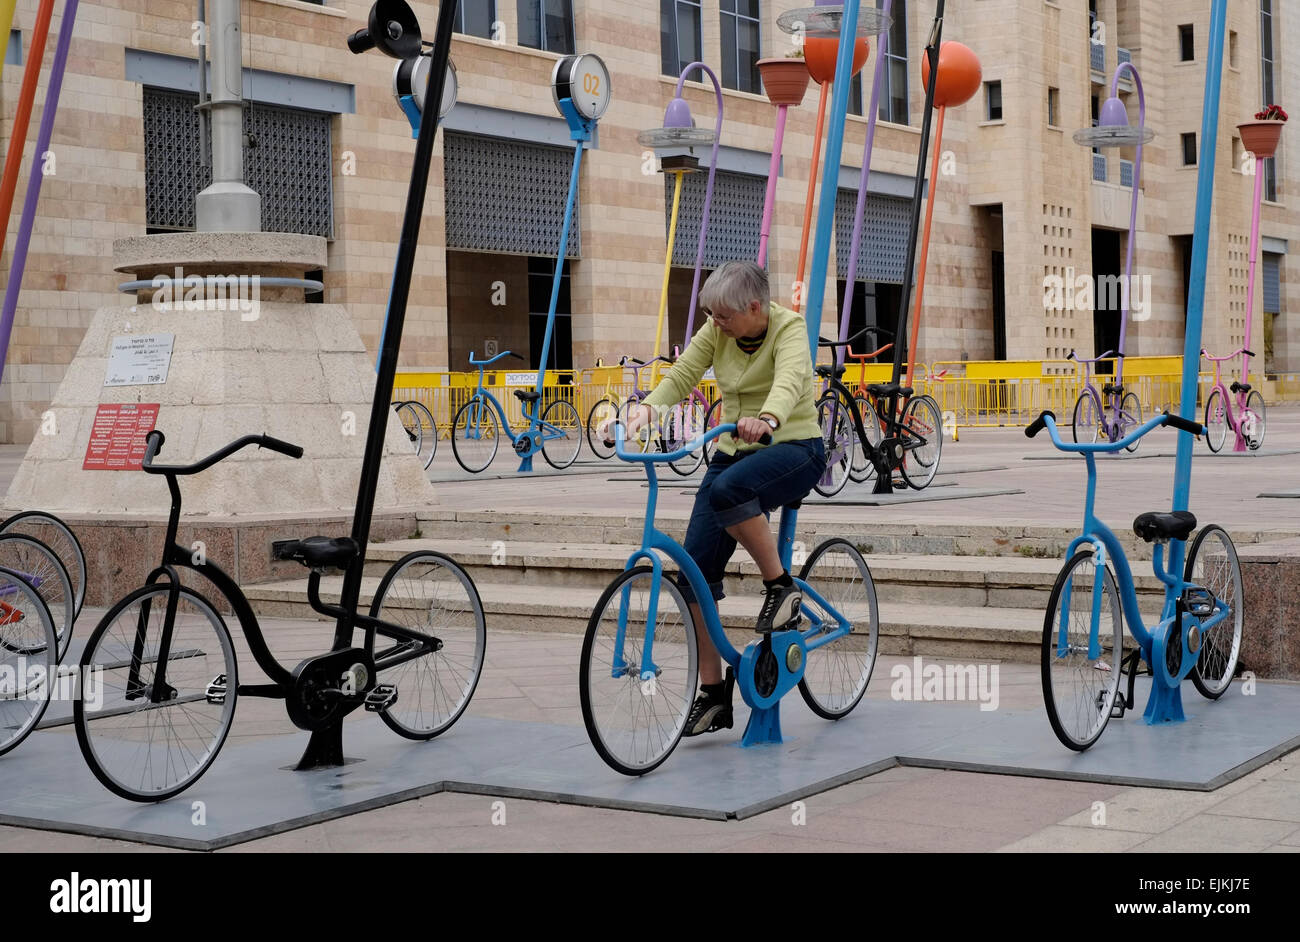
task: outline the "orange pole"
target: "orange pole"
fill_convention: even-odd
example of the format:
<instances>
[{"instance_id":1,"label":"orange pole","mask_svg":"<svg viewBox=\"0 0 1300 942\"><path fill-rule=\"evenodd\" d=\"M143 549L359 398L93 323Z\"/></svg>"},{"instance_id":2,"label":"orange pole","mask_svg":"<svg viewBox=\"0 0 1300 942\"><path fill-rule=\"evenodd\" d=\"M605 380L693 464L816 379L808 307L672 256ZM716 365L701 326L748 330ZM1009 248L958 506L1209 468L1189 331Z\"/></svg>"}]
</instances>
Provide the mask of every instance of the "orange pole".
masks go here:
<instances>
[{"instance_id":1,"label":"orange pole","mask_svg":"<svg viewBox=\"0 0 1300 942\"><path fill-rule=\"evenodd\" d=\"M41 0L34 29L8 149L2 178L0 182L0 250L3 247L12 208L20 166L25 148L25 141L54 6L54 0Z\"/></svg>"},{"instance_id":2,"label":"orange pole","mask_svg":"<svg viewBox=\"0 0 1300 942\"><path fill-rule=\"evenodd\" d=\"M821 87L814 137L814 146L806 196L805 209L797 269L796 284L798 292L798 302L792 308L797 312L802 312L807 291L807 286L803 284L812 222L817 180L827 104L831 82L827 81Z\"/></svg>"},{"instance_id":3,"label":"orange pole","mask_svg":"<svg viewBox=\"0 0 1300 942\"><path fill-rule=\"evenodd\" d=\"M946 108L941 105L937 110L937 120L930 182L917 276L915 305L910 330L908 353L908 365L903 386L911 387L916 354L916 349L922 310L922 304L931 228L931 224L937 187L944 119Z\"/></svg>"}]
</instances>

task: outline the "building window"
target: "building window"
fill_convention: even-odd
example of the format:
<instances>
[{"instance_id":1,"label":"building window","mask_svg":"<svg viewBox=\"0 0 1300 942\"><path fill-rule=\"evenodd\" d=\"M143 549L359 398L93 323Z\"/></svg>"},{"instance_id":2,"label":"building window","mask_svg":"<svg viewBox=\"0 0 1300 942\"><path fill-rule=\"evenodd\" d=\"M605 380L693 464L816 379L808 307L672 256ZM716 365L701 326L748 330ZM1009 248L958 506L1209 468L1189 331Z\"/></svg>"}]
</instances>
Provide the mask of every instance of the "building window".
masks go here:
<instances>
[{"instance_id":1,"label":"building window","mask_svg":"<svg viewBox=\"0 0 1300 942\"><path fill-rule=\"evenodd\" d=\"M866 69L854 77L853 81L850 87L850 94L848 106L848 113L861 117L864 113L863 83L865 80L865 75Z\"/></svg>"},{"instance_id":2,"label":"building window","mask_svg":"<svg viewBox=\"0 0 1300 942\"><path fill-rule=\"evenodd\" d=\"M493 38L493 24L496 19L496 0L486 0L486 2L467 4L460 4L458 8L455 31L464 34L489 39Z\"/></svg>"},{"instance_id":3,"label":"building window","mask_svg":"<svg viewBox=\"0 0 1300 942\"><path fill-rule=\"evenodd\" d=\"M1048 121L1048 125L1052 127L1060 127L1059 96L1059 88L1049 88L1047 95Z\"/></svg>"},{"instance_id":4,"label":"building window","mask_svg":"<svg viewBox=\"0 0 1300 942\"><path fill-rule=\"evenodd\" d=\"M1194 28L1192 24L1185 24L1178 27L1180 57L1180 61L1187 62L1194 61Z\"/></svg>"},{"instance_id":5,"label":"building window","mask_svg":"<svg viewBox=\"0 0 1300 942\"><path fill-rule=\"evenodd\" d=\"M1229 38L1228 48L1229 56L1229 64L1231 68L1238 68L1238 35L1236 31L1229 31Z\"/></svg>"},{"instance_id":6,"label":"building window","mask_svg":"<svg viewBox=\"0 0 1300 942\"><path fill-rule=\"evenodd\" d=\"M8 38L5 54L4 63L8 65L22 65L22 34L20 29L11 29Z\"/></svg>"},{"instance_id":7,"label":"building window","mask_svg":"<svg viewBox=\"0 0 1300 942\"><path fill-rule=\"evenodd\" d=\"M756 64L760 56L760 39L759 0L721 0L720 6L723 86L743 92L760 93L762 89L760 75Z\"/></svg>"},{"instance_id":8,"label":"building window","mask_svg":"<svg viewBox=\"0 0 1300 942\"><path fill-rule=\"evenodd\" d=\"M331 114L249 102L244 111L244 132L250 144L244 151L244 181L261 196L261 230L332 236L332 203ZM211 169L200 164L197 94L147 87L143 91L144 148L146 181L146 227L151 232L195 229L195 195L211 183Z\"/></svg>"},{"instance_id":9,"label":"building window","mask_svg":"<svg viewBox=\"0 0 1300 942\"><path fill-rule=\"evenodd\" d=\"M1002 121L1003 115L1001 85L1000 81L985 82L986 102L986 121Z\"/></svg>"},{"instance_id":10,"label":"building window","mask_svg":"<svg viewBox=\"0 0 1300 942\"><path fill-rule=\"evenodd\" d=\"M890 28L882 90L879 107L879 120L905 125L909 124L908 103L908 53L906 23L907 16L905 0L896 0L891 7L892 24ZM877 9L883 7L883 0L877 0Z\"/></svg>"},{"instance_id":11,"label":"building window","mask_svg":"<svg viewBox=\"0 0 1300 942\"><path fill-rule=\"evenodd\" d=\"M702 59L702 13L700 0L661 0L661 68L664 75L678 76L687 65Z\"/></svg>"},{"instance_id":12,"label":"building window","mask_svg":"<svg viewBox=\"0 0 1300 942\"><path fill-rule=\"evenodd\" d=\"M1272 0L1260 0L1260 11L1261 80L1263 105L1275 104L1274 95L1274 46ZM1277 202L1277 156L1263 163L1263 198L1273 202Z\"/></svg>"},{"instance_id":13,"label":"building window","mask_svg":"<svg viewBox=\"0 0 1300 942\"><path fill-rule=\"evenodd\" d=\"M561 54L573 54L575 46L572 0L517 0L519 44L528 47Z\"/></svg>"},{"instance_id":14,"label":"building window","mask_svg":"<svg viewBox=\"0 0 1300 942\"><path fill-rule=\"evenodd\" d=\"M528 264L529 323L530 343L529 364L534 370L540 366L551 295L553 289L556 259L544 257L529 257ZM563 263L552 338L546 368L561 370L572 369L571 279L570 260L566 259Z\"/></svg>"},{"instance_id":15,"label":"building window","mask_svg":"<svg viewBox=\"0 0 1300 942\"><path fill-rule=\"evenodd\" d=\"M1197 163L1197 137L1195 133L1185 133L1181 135L1183 166L1195 166Z\"/></svg>"}]
</instances>

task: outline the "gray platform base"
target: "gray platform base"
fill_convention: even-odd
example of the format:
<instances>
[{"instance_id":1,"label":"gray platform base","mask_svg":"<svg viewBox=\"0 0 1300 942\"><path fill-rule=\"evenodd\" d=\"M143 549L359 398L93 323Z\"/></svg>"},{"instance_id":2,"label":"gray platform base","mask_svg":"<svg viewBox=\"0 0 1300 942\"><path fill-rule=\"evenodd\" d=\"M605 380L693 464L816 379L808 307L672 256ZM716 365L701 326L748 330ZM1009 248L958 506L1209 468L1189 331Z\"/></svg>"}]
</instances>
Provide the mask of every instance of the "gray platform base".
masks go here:
<instances>
[{"instance_id":1,"label":"gray platform base","mask_svg":"<svg viewBox=\"0 0 1300 942\"><path fill-rule=\"evenodd\" d=\"M427 475L430 482L436 484L452 484L488 480L497 480L565 475L586 475L612 472L610 462L598 459L578 460L563 470L558 470L548 465L540 454L534 456L533 472L521 474L518 469L520 459L512 451L502 448L491 465L481 473L472 474L457 466L450 470L432 470ZM627 471L640 471L635 466L627 465Z\"/></svg>"},{"instance_id":2,"label":"gray platform base","mask_svg":"<svg viewBox=\"0 0 1300 942\"><path fill-rule=\"evenodd\" d=\"M1255 696L1243 696L1238 685L1213 704L1184 687L1187 723L1163 727L1146 727L1138 711L1110 724L1099 742L1087 753L1072 753L1056 741L1041 709L981 711L977 703L924 703L869 699L838 724L816 718L796 696L783 707L784 744L744 749L736 745L747 713L738 702L736 730L684 741L661 768L639 779L620 776L600 762L581 727L467 717L444 736L426 744L401 740L370 714L348 719L344 742L352 762L341 768L296 773L287 769L305 745L306 734L275 736L227 747L201 781L180 796L159 804L141 805L122 800L102 788L84 764L70 728L40 731L0 760L0 823L189 849L210 850L443 791L538 800L719 820L747 818L900 764L1135 786L1212 790L1300 746L1300 685L1258 683ZM1145 704L1147 678L1138 684L1138 704Z\"/></svg>"},{"instance_id":3,"label":"gray platform base","mask_svg":"<svg viewBox=\"0 0 1300 942\"><path fill-rule=\"evenodd\" d=\"M1294 490L1290 491L1266 492L1257 495L1257 498L1300 498L1300 490Z\"/></svg>"}]
</instances>

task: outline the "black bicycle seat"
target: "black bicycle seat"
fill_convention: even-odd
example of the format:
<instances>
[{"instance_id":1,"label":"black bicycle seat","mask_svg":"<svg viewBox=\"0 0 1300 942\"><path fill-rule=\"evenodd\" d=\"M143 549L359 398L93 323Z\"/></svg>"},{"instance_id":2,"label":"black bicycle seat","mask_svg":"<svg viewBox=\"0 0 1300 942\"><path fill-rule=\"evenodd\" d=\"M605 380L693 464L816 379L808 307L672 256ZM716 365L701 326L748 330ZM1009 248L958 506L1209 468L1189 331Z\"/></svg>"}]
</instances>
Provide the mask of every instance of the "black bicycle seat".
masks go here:
<instances>
[{"instance_id":1,"label":"black bicycle seat","mask_svg":"<svg viewBox=\"0 0 1300 942\"><path fill-rule=\"evenodd\" d=\"M534 390L515 389L513 394L517 398L524 402L533 403L537 402L541 397L540 393Z\"/></svg>"},{"instance_id":2,"label":"black bicycle seat","mask_svg":"<svg viewBox=\"0 0 1300 942\"><path fill-rule=\"evenodd\" d=\"M846 370L846 366L842 365L837 365L832 368L830 365L819 365L815 367L817 375L826 378L830 377L833 373L836 378L842 377Z\"/></svg>"},{"instance_id":3,"label":"black bicycle seat","mask_svg":"<svg viewBox=\"0 0 1300 942\"><path fill-rule=\"evenodd\" d=\"M1108 383L1103 387L1103 394L1108 395L1114 394L1117 395L1121 395L1124 393L1125 389L1124 385Z\"/></svg>"},{"instance_id":4,"label":"black bicycle seat","mask_svg":"<svg viewBox=\"0 0 1300 942\"><path fill-rule=\"evenodd\" d=\"M866 388L868 393L874 397L879 398L886 398L896 393L900 396L905 397L910 397L914 390L910 387L905 387L898 384L889 383L887 384L869 384Z\"/></svg>"},{"instance_id":5,"label":"black bicycle seat","mask_svg":"<svg viewBox=\"0 0 1300 942\"><path fill-rule=\"evenodd\" d=\"M1231 385L1230 389L1235 394L1241 392L1249 393L1252 389L1251 384L1234 381Z\"/></svg>"},{"instance_id":6,"label":"black bicycle seat","mask_svg":"<svg viewBox=\"0 0 1300 942\"><path fill-rule=\"evenodd\" d=\"M1171 512L1150 512L1139 515L1135 520L1133 526L1134 532L1147 543L1158 541L1163 542L1171 539L1186 540L1197 524L1196 516L1189 511L1175 511Z\"/></svg>"},{"instance_id":7,"label":"black bicycle seat","mask_svg":"<svg viewBox=\"0 0 1300 942\"><path fill-rule=\"evenodd\" d=\"M358 543L350 537L332 538L321 536L316 536L302 539L274 541L272 545L272 557L277 560L287 560L298 561L308 568L321 570L329 568L345 569L356 556L359 551Z\"/></svg>"}]
</instances>

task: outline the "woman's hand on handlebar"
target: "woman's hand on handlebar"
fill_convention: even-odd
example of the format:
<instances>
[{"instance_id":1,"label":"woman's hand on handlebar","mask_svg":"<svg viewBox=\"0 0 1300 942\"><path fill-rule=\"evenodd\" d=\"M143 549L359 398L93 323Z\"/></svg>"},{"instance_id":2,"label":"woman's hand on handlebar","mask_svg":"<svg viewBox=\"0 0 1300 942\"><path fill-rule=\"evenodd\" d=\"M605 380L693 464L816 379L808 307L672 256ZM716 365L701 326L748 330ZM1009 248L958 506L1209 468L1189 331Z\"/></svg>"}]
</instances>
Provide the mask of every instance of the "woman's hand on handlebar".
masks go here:
<instances>
[{"instance_id":1,"label":"woman's hand on handlebar","mask_svg":"<svg viewBox=\"0 0 1300 942\"><path fill-rule=\"evenodd\" d=\"M734 438L750 444L757 443L765 436L770 436L772 428L764 419L752 417L742 417L736 422L737 428L733 434Z\"/></svg>"},{"instance_id":2,"label":"woman's hand on handlebar","mask_svg":"<svg viewBox=\"0 0 1300 942\"><path fill-rule=\"evenodd\" d=\"M636 438L639 432L653 420L653 411L651 407L643 404L636 404L629 408L627 421L624 434L625 438L629 440ZM602 423L597 432L606 443L612 444L614 440L614 426L621 420L617 418L612 418Z\"/></svg>"}]
</instances>

